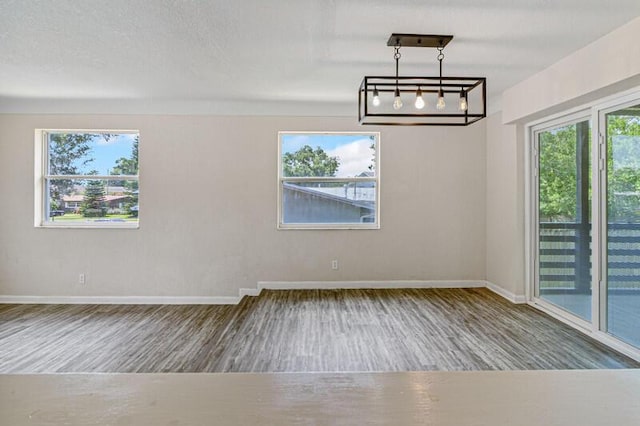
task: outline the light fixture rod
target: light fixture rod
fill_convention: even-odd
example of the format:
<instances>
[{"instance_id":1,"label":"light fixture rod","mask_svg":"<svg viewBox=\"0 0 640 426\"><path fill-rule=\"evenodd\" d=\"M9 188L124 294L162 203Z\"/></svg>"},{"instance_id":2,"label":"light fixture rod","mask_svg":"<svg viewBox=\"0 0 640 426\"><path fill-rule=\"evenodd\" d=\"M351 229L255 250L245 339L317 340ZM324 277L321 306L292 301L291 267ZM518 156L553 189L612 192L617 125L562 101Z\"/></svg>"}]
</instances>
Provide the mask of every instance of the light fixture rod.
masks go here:
<instances>
[{"instance_id":1,"label":"light fixture rod","mask_svg":"<svg viewBox=\"0 0 640 426\"><path fill-rule=\"evenodd\" d=\"M437 48L439 53L437 58L439 62L439 73L440 85L442 85L442 62L444 58L443 49L443 48L444 47L440 46Z\"/></svg>"},{"instance_id":2,"label":"light fixture rod","mask_svg":"<svg viewBox=\"0 0 640 426\"><path fill-rule=\"evenodd\" d=\"M399 60L401 56L400 52L399 51L401 46L399 40L395 47L394 57L395 61L396 82L396 86L398 85L399 75Z\"/></svg>"}]
</instances>

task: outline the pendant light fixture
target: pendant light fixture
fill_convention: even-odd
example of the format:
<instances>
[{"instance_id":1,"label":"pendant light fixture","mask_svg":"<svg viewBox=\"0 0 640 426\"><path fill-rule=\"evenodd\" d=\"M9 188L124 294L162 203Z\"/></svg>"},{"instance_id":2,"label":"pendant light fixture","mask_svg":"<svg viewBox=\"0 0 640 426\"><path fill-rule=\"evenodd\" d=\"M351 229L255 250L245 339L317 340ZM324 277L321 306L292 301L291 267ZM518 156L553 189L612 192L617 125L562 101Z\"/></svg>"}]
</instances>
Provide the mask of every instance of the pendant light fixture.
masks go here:
<instances>
[{"instance_id":1,"label":"pendant light fixture","mask_svg":"<svg viewBox=\"0 0 640 426\"><path fill-rule=\"evenodd\" d=\"M393 109L398 110L402 108L403 104L400 94L399 87L399 60L401 56L399 51L400 47L399 41L395 47L394 58L395 62L396 80L396 84L394 94Z\"/></svg>"},{"instance_id":2,"label":"pendant light fixture","mask_svg":"<svg viewBox=\"0 0 640 426\"><path fill-rule=\"evenodd\" d=\"M442 61L444 58L443 50L444 48L442 45L437 47L439 53L437 59L439 62L439 84L438 97L436 107L439 110L445 110L446 104L444 98L444 92L442 88Z\"/></svg>"},{"instance_id":3,"label":"pendant light fixture","mask_svg":"<svg viewBox=\"0 0 640 426\"><path fill-rule=\"evenodd\" d=\"M359 110L358 118L361 124L384 125L439 125L466 126L486 117L486 77L463 77L443 76L444 47L454 38L450 35L431 35L401 34L393 33L386 44L394 48L395 76L365 76L360 86L358 98ZM439 72L437 77L401 76L399 72L400 51L401 47L418 47L437 48ZM402 96L409 93L415 95L415 101L409 105L404 105ZM458 96L457 107L447 107L447 100L452 101ZM426 100L431 97L435 100L434 104Z\"/></svg>"}]
</instances>

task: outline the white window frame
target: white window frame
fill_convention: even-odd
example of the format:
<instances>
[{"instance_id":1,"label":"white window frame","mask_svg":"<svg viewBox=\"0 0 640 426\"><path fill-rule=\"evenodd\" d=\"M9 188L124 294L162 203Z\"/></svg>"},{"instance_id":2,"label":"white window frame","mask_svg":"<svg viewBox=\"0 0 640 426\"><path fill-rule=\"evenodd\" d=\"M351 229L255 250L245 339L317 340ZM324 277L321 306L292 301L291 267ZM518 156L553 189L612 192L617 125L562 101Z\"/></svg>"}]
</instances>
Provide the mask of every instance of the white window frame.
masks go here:
<instances>
[{"instance_id":1,"label":"white window frame","mask_svg":"<svg viewBox=\"0 0 640 426\"><path fill-rule=\"evenodd\" d=\"M34 191L35 195L34 210L34 226L38 228L69 228L92 229L139 229L139 217L137 222L88 222L76 223L63 221L59 222L48 220L49 204L48 186L47 181L54 179L118 180L139 181L139 175L91 175L55 175L49 174L49 154L48 133L79 133L102 134L140 134L139 130L91 129L35 129L35 180Z\"/></svg>"},{"instance_id":2,"label":"white window frame","mask_svg":"<svg viewBox=\"0 0 640 426\"><path fill-rule=\"evenodd\" d=\"M282 230L303 230L307 229L318 230L375 230L380 229L380 159L381 145L380 132L359 132L347 131L343 132L333 131L280 131L278 134L278 161L277 159L278 171L277 222L277 229ZM285 135L361 135L374 136L376 147L374 154L375 164L375 177L352 177L348 178L332 177L284 177L282 174L283 169L282 164L282 137ZM283 194L284 183L288 182L375 182L375 209L376 221L369 223L365 222L357 223L284 223Z\"/></svg>"}]
</instances>

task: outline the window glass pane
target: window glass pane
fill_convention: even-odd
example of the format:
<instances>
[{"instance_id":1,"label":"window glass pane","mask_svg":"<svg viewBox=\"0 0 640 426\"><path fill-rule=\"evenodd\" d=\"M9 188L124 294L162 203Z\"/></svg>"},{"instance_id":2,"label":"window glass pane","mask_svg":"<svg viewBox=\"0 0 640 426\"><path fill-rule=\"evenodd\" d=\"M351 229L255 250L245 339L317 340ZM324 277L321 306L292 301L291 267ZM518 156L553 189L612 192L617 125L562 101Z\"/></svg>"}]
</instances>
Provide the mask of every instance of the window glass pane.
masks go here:
<instances>
[{"instance_id":1,"label":"window glass pane","mask_svg":"<svg viewBox=\"0 0 640 426\"><path fill-rule=\"evenodd\" d=\"M300 134L282 134L281 139L281 171L283 177L349 177L364 176L371 177L376 175L376 139L374 135L368 134Z\"/></svg>"},{"instance_id":2,"label":"window glass pane","mask_svg":"<svg viewBox=\"0 0 640 426\"><path fill-rule=\"evenodd\" d=\"M56 132L49 132L47 136L49 159L49 175L138 175L138 135L131 133L96 134L88 133Z\"/></svg>"},{"instance_id":3,"label":"window glass pane","mask_svg":"<svg viewBox=\"0 0 640 426\"><path fill-rule=\"evenodd\" d=\"M591 234L590 203L591 197L590 174L590 123L587 120L538 133L539 177L538 183L539 195L539 241L537 296L586 320L591 319Z\"/></svg>"},{"instance_id":4,"label":"window glass pane","mask_svg":"<svg viewBox=\"0 0 640 426\"><path fill-rule=\"evenodd\" d=\"M629 344L640 347L640 104L606 114L607 174L607 261L606 290L607 331Z\"/></svg>"},{"instance_id":5,"label":"window glass pane","mask_svg":"<svg viewBox=\"0 0 640 426\"><path fill-rule=\"evenodd\" d=\"M341 182L286 182L282 183L283 223L287 224L302 223L331 223L335 224L376 223L376 185L374 181L350 181L346 180Z\"/></svg>"},{"instance_id":6,"label":"window glass pane","mask_svg":"<svg viewBox=\"0 0 640 426\"><path fill-rule=\"evenodd\" d=\"M47 179L47 186L48 202L46 208L45 222L49 222L69 224L138 222L138 181L101 180Z\"/></svg>"},{"instance_id":7,"label":"window glass pane","mask_svg":"<svg viewBox=\"0 0 640 426\"><path fill-rule=\"evenodd\" d=\"M377 228L379 224L377 216L378 154L378 133L296 133L280 132L280 198L281 202L279 223L294 228L312 228L319 224L323 228L333 224L337 228L347 224L349 228Z\"/></svg>"}]
</instances>

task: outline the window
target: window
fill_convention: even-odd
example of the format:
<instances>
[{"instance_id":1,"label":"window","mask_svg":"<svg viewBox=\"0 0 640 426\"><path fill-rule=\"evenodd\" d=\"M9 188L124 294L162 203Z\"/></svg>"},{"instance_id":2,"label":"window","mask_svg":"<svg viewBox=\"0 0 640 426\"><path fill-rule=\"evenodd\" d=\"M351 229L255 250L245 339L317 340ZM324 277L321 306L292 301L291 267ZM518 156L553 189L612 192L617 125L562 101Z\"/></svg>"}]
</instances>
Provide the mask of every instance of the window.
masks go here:
<instances>
[{"instance_id":1,"label":"window","mask_svg":"<svg viewBox=\"0 0 640 426\"><path fill-rule=\"evenodd\" d=\"M283 229L379 229L379 133L311 133L279 132L279 159L278 228Z\"/></svg>"},{"instance_id":2,"label":"window","mask_svg":"<svg viewBox=\"0 0 640 426\"><path fill-rule=\"evenodd\" d=\"M36 135L36 194L35 225L45 227L137 227L139 210L138 155L139 133L135 131L123 131L37 130Z\"/></svg>"}]
</instances>

